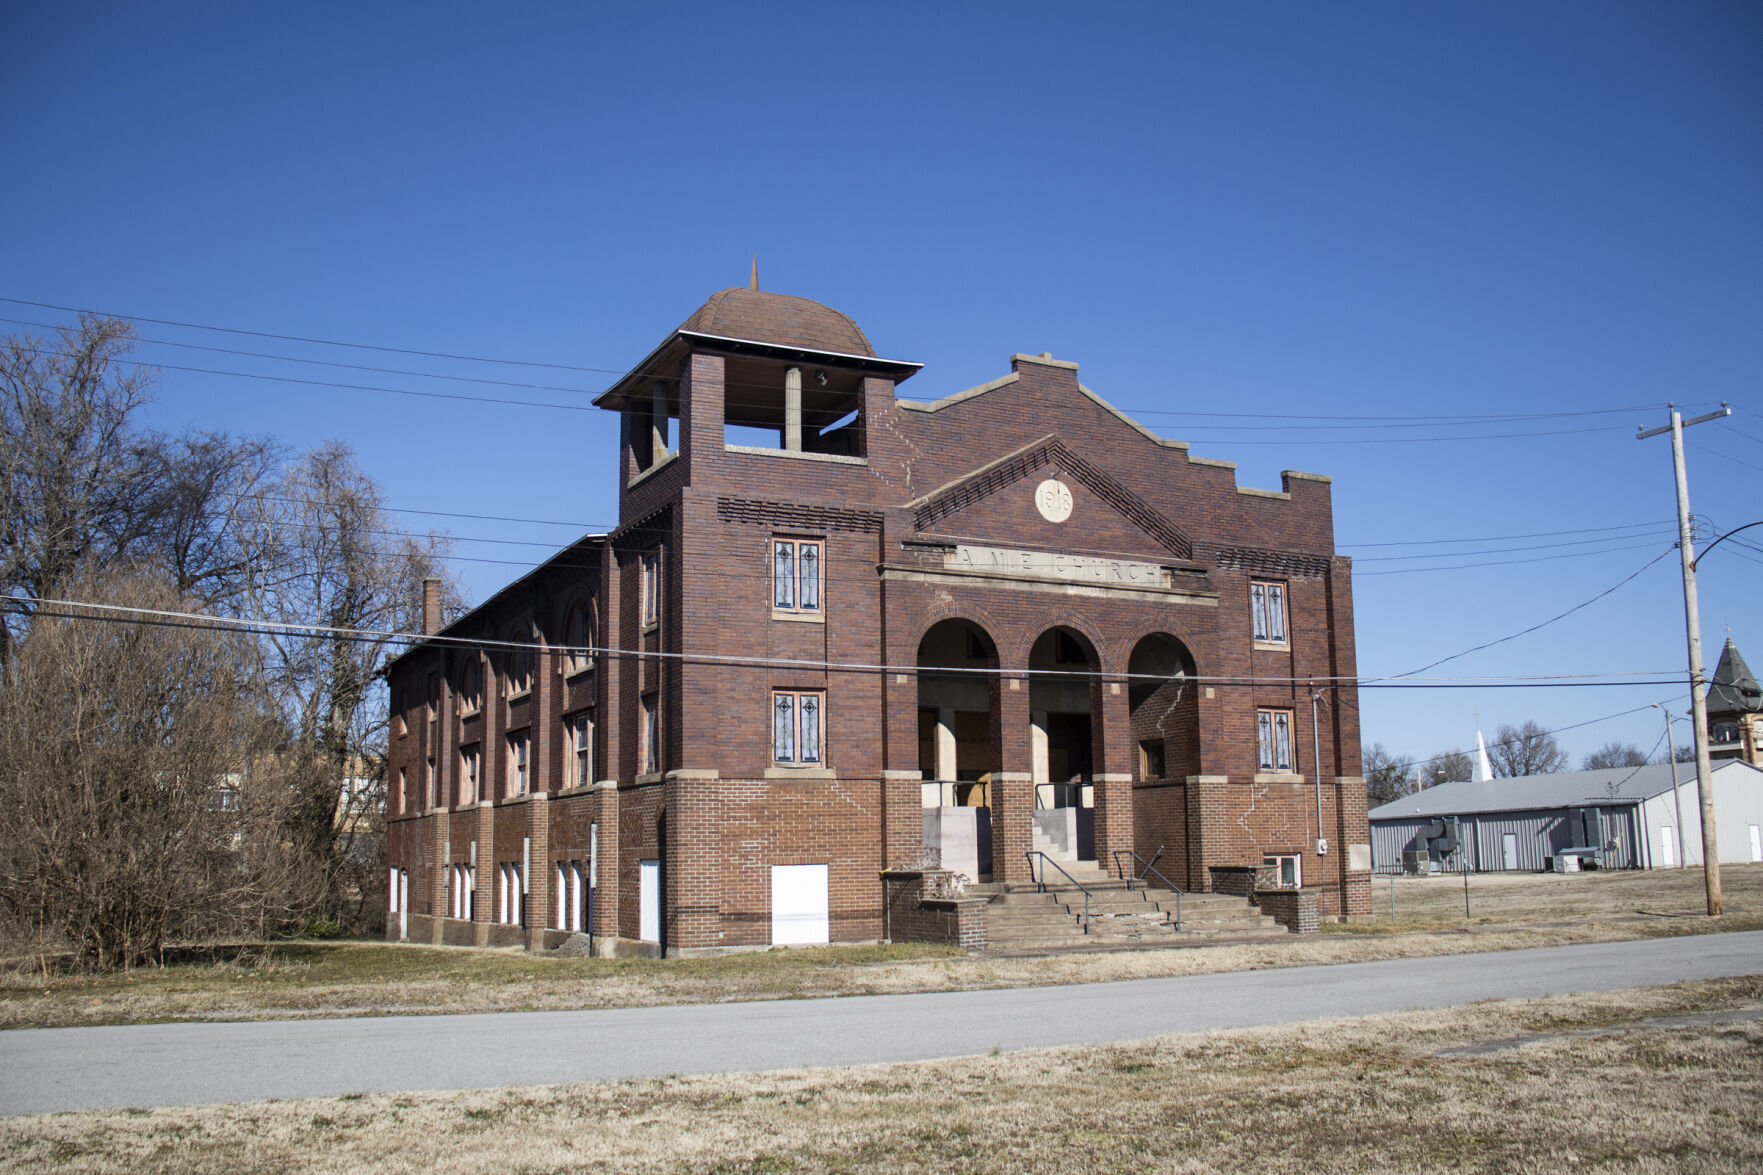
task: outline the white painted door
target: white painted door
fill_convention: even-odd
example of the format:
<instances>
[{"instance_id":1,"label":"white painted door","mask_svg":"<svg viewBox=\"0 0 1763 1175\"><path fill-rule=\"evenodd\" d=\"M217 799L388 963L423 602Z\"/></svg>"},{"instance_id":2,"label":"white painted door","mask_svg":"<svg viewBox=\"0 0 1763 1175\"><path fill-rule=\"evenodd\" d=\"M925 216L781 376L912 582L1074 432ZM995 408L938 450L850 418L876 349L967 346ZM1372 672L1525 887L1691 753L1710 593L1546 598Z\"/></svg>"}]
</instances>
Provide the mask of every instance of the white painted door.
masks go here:
<instances>
[{"instance_id":1,"label":"white painted door","mask_svg":"<svg viewBox=\"0 0 1763 1175\"><path fill-rule=\"evenodd\" d=\"M409 871L400 869L398 873L399 937L400 941L408 941L409 883Z\"/></svg>"},{"instance_id":2,"label":"white painted door","mask_svg":"<svg viewBox=\"0 0 1763 1175\"><path fill-rule=\"evenodd\" d=\"M1661 826L1659 830L1660 845L1659 864L1664 867L1676 867L1676 850L1674 829L1668 826Z\"/></svg>"},{"instance_id":3,"label":"white painted door","mask_svg":"<svg viewBox=\"0 0 1763 1175\"><path fill-rule=\"evenodd\" d=\"M1751 861L1756 862L1763 861L1763 827L1753 823L1749 828L1751 855Z\"/></svg>"},{"instance_id":4,"label":"white painted door","mask_svg":"<svg viewBox=\"0 0 1763 1175\"><path fill-rule=\"evenodd\" d=\"M826 943L830 941L828 865L780 865L771 867L772 944Z\"/></svg>"},{"instance_id":5,"label":"white painted door","mask_svg":"<svg viewBox=\"0 0 1763 1175\"><path fill-rule=\"evenodd\" d=\"M1507 870L1518 870L1518 854L1516 833L1503 833L1502 838L1503 868Z\"/></svg>"},{"instance_id":6,"label":"white painted door","mask_svg":"<svg viewBox=\"0 0 1763 1175\"><path fill-rule=\"evenodd\" d=\"M648 942L661 942L660 879L660 860L642 860L640 864L639 893L640 915L640 935L642 940Z\"/></svg>"}]
</instances>

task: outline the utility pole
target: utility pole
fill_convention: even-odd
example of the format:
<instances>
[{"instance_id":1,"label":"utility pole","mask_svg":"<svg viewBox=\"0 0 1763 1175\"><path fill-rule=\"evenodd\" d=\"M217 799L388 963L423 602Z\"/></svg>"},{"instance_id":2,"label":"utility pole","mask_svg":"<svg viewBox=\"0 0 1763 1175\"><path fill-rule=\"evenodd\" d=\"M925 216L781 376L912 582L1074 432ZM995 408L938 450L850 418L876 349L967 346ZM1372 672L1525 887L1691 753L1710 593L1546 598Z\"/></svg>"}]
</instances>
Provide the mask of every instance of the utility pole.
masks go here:
<instances>
[{"instance_id":1,"label":"utility pole","mask_svg":"<svg viewBox=\"0 0 1763 1175\"><path fill-rule=\"evenodd\" d=\"M1723 913L1706 715L1705 678L1701 648L1693 544L1682 433L1684 427L1730 416L1730 408L1723 402L1719 410L1685 421L1675 404L1668 404L1670 425L1637 431L1637 440L1667 433L1671 433L1679 528L1679 544L1682 567L1691 697L1703 849L1707 912L1712 917Z\"/></svg>"},{"instance_id":2,"label":"utility pole","mask_svg":"<svg viewBox=\"0 0 1763 1175\"><path fill-rule=\"evenodd\" d=\"M1669 710L1654 702L1653 707L1662 709L1665 723L1665 733L1668 749L1668 758L1673 786L1676 826L1675 867L1682 868L1687 866L1683 846L1683 819L1682 798L1677 775L1674 740L1671 727L1672 719Z\"/></svg>"}]
</instances>

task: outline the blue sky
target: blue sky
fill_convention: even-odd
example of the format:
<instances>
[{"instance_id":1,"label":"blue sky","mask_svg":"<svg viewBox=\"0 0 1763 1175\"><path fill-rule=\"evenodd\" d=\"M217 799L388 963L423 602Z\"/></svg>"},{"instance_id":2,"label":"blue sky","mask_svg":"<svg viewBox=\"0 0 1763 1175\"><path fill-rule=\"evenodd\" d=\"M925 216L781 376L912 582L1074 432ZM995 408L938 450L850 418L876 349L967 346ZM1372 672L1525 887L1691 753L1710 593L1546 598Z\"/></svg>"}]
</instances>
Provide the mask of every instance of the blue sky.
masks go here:
<instances>
[{"instance_id":1,"label":"blue sky","mask_svg":"<svg viewBox=\"0 0 1763 1175\"><path fill-rule=\"evenodd\" d=\"M189 323L564 366L553 368L471 363L142 324L146 339L274 353L276 360L144 344L163 376L148 424L272 436L296 448L347 439L394 506L557 520L562 528L406 515L407 523L537 546L459 542L461 579L481 599L555 544L614 517L616 419L594 411L490 405L173 370L172 365L582 406L587 395L294 364L286 356L598 392L758 253L764 288L817 298L852 314L882 353L927 364L904 392L930 399L998 376L1017 350L1079 360L1084 383L1199 455L1238 460L1240 484L1274 488L1284 467L1334 476L1338 544L1355 558L1360 670L1391 675L1539 622L1609 587L1670 547L1669 442L1634 440L1674 399L1701 412L1727 399L1735 416L1688 433L1693 506L1719 531L1763 518L1763 215L1763 6L1749 3L902 5L49 5L0 0L1 296ZM1438 670L1488 677L1671 670L1685 662L1679 572L1667 556L1611 596L1552 626ZM1416 755L1473 742L1474 720L1566 726L1687 694L1654 687L1364 692L1364 737ZM1763 664L1758 551L1728 543L1701 565L1710 666L1727 630ZM1613 737L1651 748L1662 728L1651 710L1564 733L1575 756ZM0 302L0 317L54 323L68 314Z\"/></svg>"}]
</instances>

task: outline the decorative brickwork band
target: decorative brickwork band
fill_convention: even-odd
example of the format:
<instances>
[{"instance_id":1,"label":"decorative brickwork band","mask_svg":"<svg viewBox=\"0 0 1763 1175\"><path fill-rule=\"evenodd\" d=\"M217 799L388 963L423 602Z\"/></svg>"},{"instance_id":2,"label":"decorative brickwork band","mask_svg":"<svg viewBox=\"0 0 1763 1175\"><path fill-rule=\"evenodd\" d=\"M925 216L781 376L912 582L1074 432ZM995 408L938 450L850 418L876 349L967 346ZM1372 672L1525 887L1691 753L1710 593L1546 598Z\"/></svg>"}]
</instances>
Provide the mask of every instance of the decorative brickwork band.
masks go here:
<instances>
[{"instance_id":1,"label":"decorative brickwork band","mask_svg":"<svg viewBox=\"0 0 1763 1175\"><path fill-rule=\"evenodd\" d=\"M884 516L878 512L814 506L792 503L724 497L719 497L717 503L719 521L748 524L787 530L838 531L861 533L880 533Z\"/></svg>"},{"instance_id":2,"label":"decorative brickwork band","mask_svg":"<svg viewBox=\"0 0 1763 1175\"><path fill-rule=\"evenodd\" d=\"M1324 577L1331 571L1328 557L1241 547L1231 547L1200 543L1195 549L1195 557L1223 569L1243 570L1251 573L1293 577Z\"/></svg>"}]
</instances>

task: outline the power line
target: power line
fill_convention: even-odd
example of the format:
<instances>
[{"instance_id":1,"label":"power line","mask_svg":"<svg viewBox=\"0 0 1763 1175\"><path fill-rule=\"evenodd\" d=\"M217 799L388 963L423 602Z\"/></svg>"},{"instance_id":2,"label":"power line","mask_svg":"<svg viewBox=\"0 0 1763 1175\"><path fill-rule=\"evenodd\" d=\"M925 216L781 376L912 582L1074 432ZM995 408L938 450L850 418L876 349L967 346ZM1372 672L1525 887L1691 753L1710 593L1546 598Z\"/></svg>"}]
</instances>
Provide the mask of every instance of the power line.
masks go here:
<instances>
[{"instance_id":1,"label":"power line","mask_svg":"<svg viewBox=\"0 0 1763 1175\"><path fill-rule=\"evenodd\" d=\"M1586 600L1548 619L1518 631L1433 661L1414 670L1394 675L1393 679L1411 677L1449 662L1535 632L1569 616L1610 595L1636 578L1673 552L1676 547L1669 547L1621 580Z\"/></svg>"},{"instance_id":2,"label":"power line","mask_svg":"<svg viewBox=\"0 0 1763 1175\"><path fill-rule=\"evenodd\" d=\"M65 306L36 301L0 296L0 301L60 311L191 329L203 330L285 341L480 363L532 367L603 374L624 374L607 369L525 360L496 358L359 343L178 321Z\"/></svg>"},{"instance_id":3,"label":"power line","mask_svg":"<svg viewBox=\"0 0 1763 1175\"><path fill-rule=\"evenodd\" d=\"M1502 541L1587 534L1626 530L1655 529L1662 526L1675 526L1674 520L1663 519L1655 521L1607 527L1583 528L1568 530L1452 539L1396 540L1378 542L1337 544L1337 549L1352 549L1397 546L1418 546Z\"/></svg>"},{"instance_id":4,"label":"power line","mask_svg":"<svg viewBox=\"0 0 1763 1175\"><path fill-rule=\"evenodd\" d=\"M1638 543L1630 545L1610 547L1595 551L1576 552L1519 559L1456 564L1428 567L1386 569L1361 572L1355 572L1355 578L1408 574L1413 574L1527 564L1539 562L1592 557L1624 551L1650 548L1653 543Z\"/></svg>"},{"instance_id":5,"label":"power line","mask_svg":"<svg viewBox=\"0 0 1763 1175\"><path fill-rule=\"evenodd\" d=\"M1684 441L1687 446L1753 470L1763 472L1763 467L1740 459L1694 442Z\"/></svg>"},{"instance_id":6,"label":"power line","mask_svg":"<svg viewBox=\"0 0 1763 1175\"><path fill-rule=\"evenodd\" d=\"M168 370L344 390L377 392L433 399L439 399L510 406L521 406L583 412L600 411L592 405L563 404L484 396L395 388L377 385L366 385L190 366L150 362L114 356L110 361L135 367L139 369Z\"/></svg>"},{"instance_id":7,"label":"power line","mask_svg":"<svg viewBox=\"0 0 1763 1175\"><path fill-rule=\"evenodd\" d=\"M1644 410L1644 406L1537 413L1423 415L1412 416L1237 413L1205 413L1121 406L1137 417L1164 417L1182 419L1241 419L1257 421L1253 426L1192 426L1230 431L1254 427L1257 431L1321 430L1379 428L1449 427L1551 420L1629 413ZM477 363L523 366L625 377L635 370L498 358L335 340L102 311L1 296L0 302L144 323L309 344ZM163 339L140 339L145 343L292 362L444 380L593 395L588 389L420 372L208 346ZM168 364L141 364L194 373L270 379L327 387L471 400L475 397L450 397L401 389L301 380ZM1368 438L1334 443L1425 443L1458 440L1509 439L1621 430L1597 428L1451 437ZM494 402L526 406L565 408L571 406L527 401L489 399ZM1269 424L1275 420L1358 422L1326 424ZM1295 444L1312 442L1265 440L1237 440L1228 443ZM16 319L0 320L46 329L59 329L51 325ZM761 404L730 398L731 403ZM729 386L770 386L725 384Z\"/></svg>"},{"instance_id":8,"label":"power line","mask_svg":"<svg viewBox=\"0 0 1763 1175\"><path fill-rule=\"evenodd\" d=\"M183 349L350 370L402 375L455 382L595 395L596 391L560 385L539 384L402 369L325 360L151 338L136 336L133 341L140 344L174 347ZM0 322L51 330L60 329L57 325L0 316Z\"/></svg>"},{"instance_id":9,"label":"power line","mask_svg":"<svg viewBox=\"0 0 1763 1175\"><path fill-rule=\"evenodd\" d=\"M1625 679L1669 677L1677 670L1582 674L1555 674L1502 678L1446 678L1403 682L1342 677L1258 677L1177 675L1064 668L930 666L877 663L623 649L597 645L537 644L525 641L268 620L264 618L214 616L180 611L41 597L7 596L1 602L26 614L76 620L240 632L250 634L375 644L426 645L494 651L518 650L541 656L599 656L629 660L819 672L1031 677L1165 683L1177 679L1198 685L1261 687L1309 685L1369 688L1572 688L1659 685L1661 681Z\"/></svg>"},{"instance_id":10,"label":"power line","mask_svg":"<svg viewBox=\"0 0 1763 1175\"><path fill-rule=\"evenodd\" d=\"M1546 730L1529 737L1552 736L1653 709L1654 703L1647 704L1611 714ZM1454 749L1422 759L1407 760L1405 770L1421 767L1459 755L1469 755L1466 750ZM1525 739L1509 739L1490 744L1494 748L1508 747L1522 744Z\"/></svg>"},{"instance_id":11,"label":"power line","mask_svg":"<svg viewBox=\"0 0 1763 1175\"><path fill-rule=\"evenodd\" d=\"M1536 550L1555 550L1567 547L1599 546L1648 537L1663 537L1667 529L1661 526L1656 528L1654 534L1641 533L1610 536L1600 538L1497 548L1402 555L1368 556L1354 556L1355 564L1374 562L1432 560L1486 555L1515 553Z\"/></svg>"}]
</instances>

